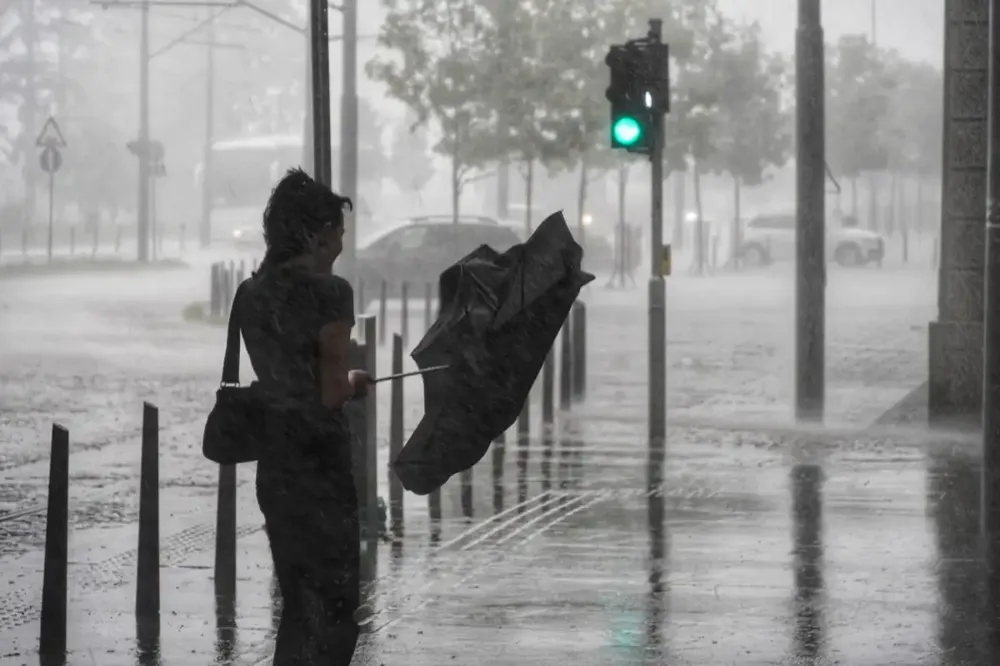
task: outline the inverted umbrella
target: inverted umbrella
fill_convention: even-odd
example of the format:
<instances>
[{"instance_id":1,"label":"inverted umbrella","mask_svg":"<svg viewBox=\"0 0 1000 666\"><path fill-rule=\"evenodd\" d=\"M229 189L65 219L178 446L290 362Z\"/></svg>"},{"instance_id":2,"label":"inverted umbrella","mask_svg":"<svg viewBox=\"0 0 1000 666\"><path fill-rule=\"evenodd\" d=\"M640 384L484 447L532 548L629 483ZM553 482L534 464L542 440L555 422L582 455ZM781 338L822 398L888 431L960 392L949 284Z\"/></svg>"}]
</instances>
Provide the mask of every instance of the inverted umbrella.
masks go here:
<instances>
[{"instance_id":1,"label":"inverted umbrella","mask_svg":"<svg viewBox=\"0 0 1000 666\"><path fill-rule=\"evenodd\" d=\"M546 218L527 241L500 254L484 244L441 273L439 285L440 315L410 355L421 369L447 365L447 369L422 375L425 394L425 414L392 465L404 488L422 496L439 488L453 475L473 466L485 455L491 443L514 423L581 288L595 277L581 270L583 251L572 237L561 211Z\"/></svg>"}]
</instances>

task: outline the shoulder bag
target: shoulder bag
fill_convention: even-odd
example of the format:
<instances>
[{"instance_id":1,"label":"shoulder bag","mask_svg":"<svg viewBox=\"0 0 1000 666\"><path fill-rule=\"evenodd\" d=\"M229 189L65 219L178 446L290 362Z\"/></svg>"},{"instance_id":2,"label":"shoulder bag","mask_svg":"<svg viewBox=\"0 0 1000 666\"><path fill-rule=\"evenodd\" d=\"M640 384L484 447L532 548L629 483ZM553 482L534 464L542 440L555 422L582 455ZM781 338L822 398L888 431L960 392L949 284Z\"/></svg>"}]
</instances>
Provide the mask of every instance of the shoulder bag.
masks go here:
<instances>
[{"instance_id":1,"label":"shoulder bag","mask_svg":"<svg viewBox=\"0 0 1000 666\"><path fill-rule=\"evenodd\" d=\"M239 307L246 280L236 290L228 322L227 343L224 357L221 383L216 395L216 402L208 417L203 436L203 453L206 458L216 463L228 465L257 461L265 430L264 414L267 406L257 383L253 382L248 387L239 384L240 337Z\"/></svg>"}]
</instances>

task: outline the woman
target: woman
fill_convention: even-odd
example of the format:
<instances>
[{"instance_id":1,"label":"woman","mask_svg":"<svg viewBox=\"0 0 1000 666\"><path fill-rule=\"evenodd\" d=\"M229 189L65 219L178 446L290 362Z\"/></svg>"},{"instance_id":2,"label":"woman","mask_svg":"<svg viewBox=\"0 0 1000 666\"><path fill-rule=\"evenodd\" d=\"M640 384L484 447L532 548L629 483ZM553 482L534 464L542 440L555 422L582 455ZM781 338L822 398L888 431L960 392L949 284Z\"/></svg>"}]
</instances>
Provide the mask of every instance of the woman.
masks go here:
<instances>
[{"instance_id":1,"label":"woman","mask_svg":"<svg viewBox=\"0 0 1000 666\"><path fill-rule=\"evenodd\" d=\"M350 433L342 406L351 398L365 395L371 379L364 371L348 370L348 347L354 320L352 287L343 279L331 274L331 267L343 248L344 208L353 204L294 168L275 186L262 218L267 251L260 268L252 277L234 308L239 316L246 347L259 383L269 397L266 449L261 452L257 468L257 498L265 520L283 603L274 656L275 666L305 665L349 666L360 631L352 616L359 605L359 544L358 501L351 470Z\"/></svg>"}]
</instances>

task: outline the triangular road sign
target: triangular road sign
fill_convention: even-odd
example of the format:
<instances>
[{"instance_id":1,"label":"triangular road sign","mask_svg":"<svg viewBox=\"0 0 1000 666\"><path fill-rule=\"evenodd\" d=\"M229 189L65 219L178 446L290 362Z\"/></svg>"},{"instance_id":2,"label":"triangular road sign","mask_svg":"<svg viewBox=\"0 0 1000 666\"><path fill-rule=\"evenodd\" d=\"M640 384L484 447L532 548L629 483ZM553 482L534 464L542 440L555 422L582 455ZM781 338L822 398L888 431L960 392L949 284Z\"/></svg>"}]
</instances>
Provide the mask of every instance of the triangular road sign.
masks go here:
<instances>
[{"instance_id":1,"label":"triangular road sign","mask_svg":"<svg viewBox=\"0 0 1000 666\"><path fill-rule=\"evenodd\" d=\"M45 123L36 141L36 146L50 146L59 148L68 146L54 117L49 117Z\"/></svg>"}]
</instances>

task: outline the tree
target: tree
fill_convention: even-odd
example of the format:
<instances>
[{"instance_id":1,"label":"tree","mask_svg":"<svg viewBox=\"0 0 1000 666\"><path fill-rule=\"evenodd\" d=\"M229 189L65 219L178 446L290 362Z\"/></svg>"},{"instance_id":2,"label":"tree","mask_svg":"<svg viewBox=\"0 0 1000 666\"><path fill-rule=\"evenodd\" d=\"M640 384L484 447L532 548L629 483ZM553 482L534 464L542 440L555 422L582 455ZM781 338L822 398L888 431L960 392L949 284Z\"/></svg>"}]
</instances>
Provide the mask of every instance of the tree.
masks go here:
<instances>
[{"instance_id":1,"label":"tree","mask_svg":"<svg viewBox=\"0 0 1000 666\"><path fill-rule=\"evenodd\" d=\"M474 0L383 0L388 12L378 38L379 45L395 57L377 56L366 66L369 76L385 84L389 95L403 103L415 113L418 127L433 122L441 134L433 150L451 161L452 212L454 220L458 220L462 190L469 181L473 171L488 160L497 145L490 132L495 130L496 111L489 108L488 78L493 63L491 49L497 45L497 37L485 8Z\"/></svg>"},{"instance_id":2,"label":"tree","mask_svg":"<svg viewBox=\"0 0 1000 666\"><path fill-rule=\"evenodd\" d=\"M422 203L422 190L434 176L434 171L429 153L429 142L426 129L418 125L412 114L409 122L395 127L392 133L390 153L391 158L387 166L389 175L401 190L415 195Z\"/></svg>"},{"instance_id":3,"label":"tree","mask_svg":"<svg viewBox=\"0 0 1000 666\"><path fill-rule=\"evenodd\" d=\"M789 159L793 143L791 115L783 100L782 89L787 73L785 61L781 56L765 52L761 40L759 24L746 24L736 27L734 40L718 54L720 90L717 127L713 139L714 154L710 160L714 172L727 174L733 179L734 201L731 260L735 266L738 262L738 250L740 243L740 195L742 186L756 187L763 183L770 168L784 166Z\"/></svg>"},{"instance_id":4,"label":"tree","mask_svg":"<svg viewBox=\"0 0 1000 666\"><path fill-rule=\"evenodd\" d=\"M890 98L896 83L881 53L863 35L843 36L837 44L827 49L826 75L827 94L826 109L826 128L827 161L832 171L849 179L852 189L852 214L857 216L857 180L862 174L885 170L889 164L889 141L887 121L891 108Z\"/></svg>"}]
</instances>

